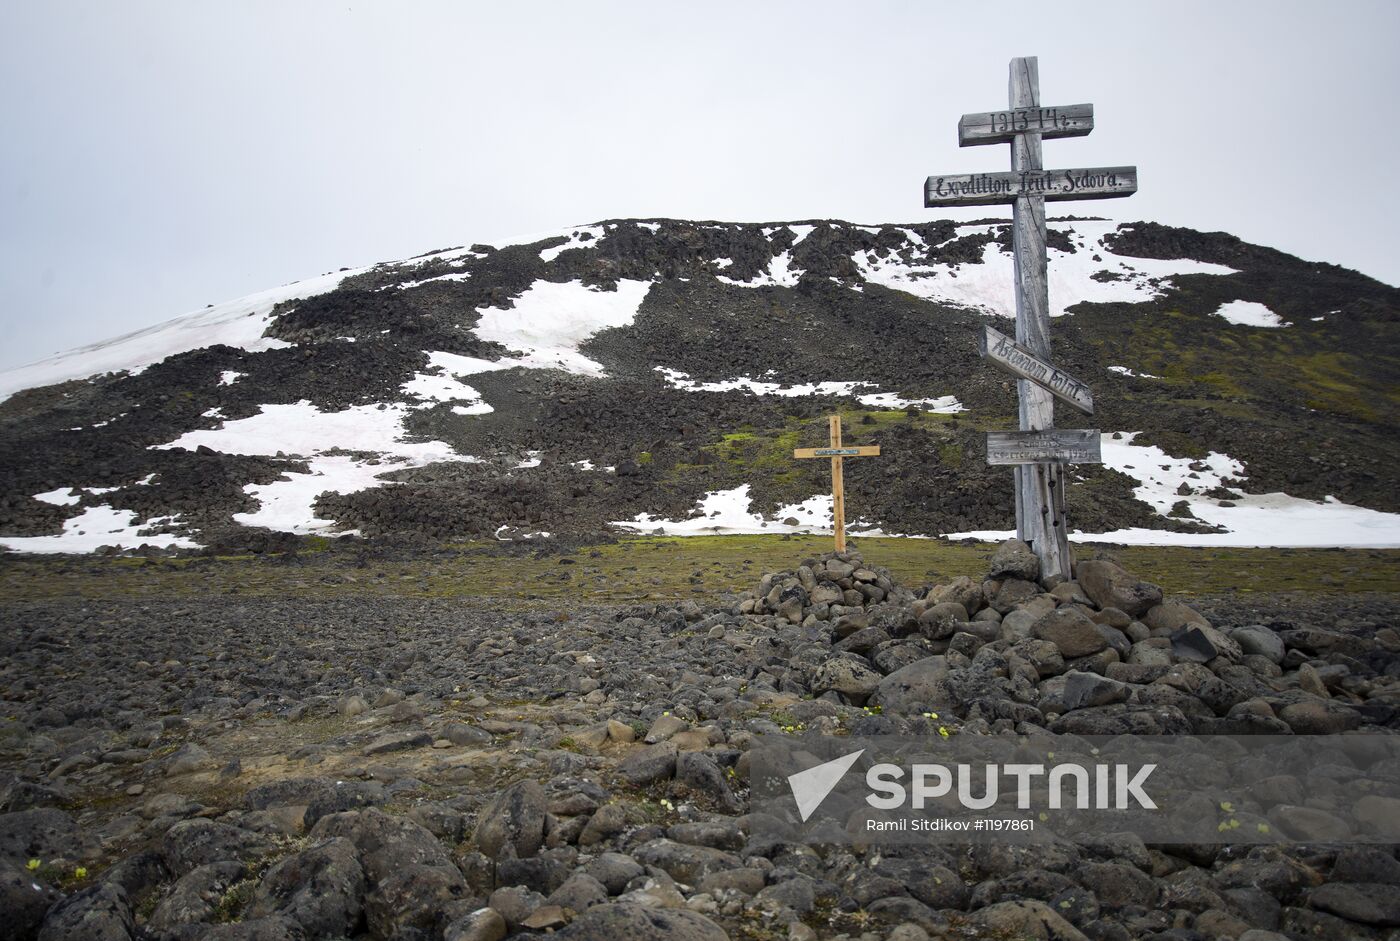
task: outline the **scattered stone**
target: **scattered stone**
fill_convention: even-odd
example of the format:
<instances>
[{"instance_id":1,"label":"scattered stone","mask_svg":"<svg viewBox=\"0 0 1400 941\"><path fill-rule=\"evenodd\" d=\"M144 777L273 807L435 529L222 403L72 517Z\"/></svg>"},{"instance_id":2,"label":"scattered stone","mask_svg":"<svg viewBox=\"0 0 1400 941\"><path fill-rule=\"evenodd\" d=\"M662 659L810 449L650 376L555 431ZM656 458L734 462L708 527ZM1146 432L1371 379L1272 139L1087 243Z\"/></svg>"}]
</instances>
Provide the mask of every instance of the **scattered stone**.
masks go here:
<instances>
[{"instance_id":1,"label":"scattered stone","mask_svg":"<svg viewBox=\"0 0 1400 941\"><path fill-rule=\"evenodd\" d=\"M470 724L458 721L454 721L446 724L441 731L442 737L455 746L464 746L489 745L493 740L491 734Z\"/></svg>"},{"instance_id":2,"label":"scattered stone","mask_svg":"<svg viewBox=\"0 0 1400 941\"><path fill-rule=\"evenodd\" d=\"M662 742L638 749L629 754L618 766L617 771L633 786L644 786L653 782L671 778L675 773L677 749L672 742Z\"/></svg>"},{"instance_id":3,"label":"scattered stone","mask_svg":"<svg viewBox=\"0 0 1400 941\"><path fill-rule=\"evenodd\" d=\"M362 916L366 882L354 844L348 839L337 837L316 844L273 865L259 882L248 915L254 918L283 914L295 921L313 938L336 938L350 935Z\"/></svg>"},{"instance_id":4,"label":"scattered stone","mask_svg":"<svg viewBox=\"0 0 1400 941\"><path fill-rule=\"evenodd\" d=\"M443 941L501 941L506 937L508 930L507 923L500 913L489 907L484 907L465 915L450 923L444 930Z\"/></svg>"},{"instance_id":5,"label":"scattered stone","mask_svg":"<svg viewBox=\"0 0 1400 941\"><path fill-rule=\"evenodd\" d=\"M433 740L432 736L426 731L419 730L391 733L381 736L363 748L362 753L367 756L373 756L431 746Z\"/></svg>"},{"instance_id":6,"label":"scattered stone","mask_svg":"<svg viewBox=\"0 0 1400 941\"><path fill-rule=\"evenodd\" d=\"M1063 698L1066 710L1071 710L1127 701L1132 690L1125 684L1109 678L1090 673L1078 672L1069 672L1064 675L1064 683Z\"/></svg>"},{"instance_id":7,"label":"scattered stone","mask_svg":"<svg viewBox=\"0 0 1400 941\"><path fill-rule=\"evenodd\" d=\"M136 937L135 920L126 894L119 886L104 883L79 891L57 903L47 914L38 936L39 941L130 941Z\"/></svg>"},{"instance_id":8,"label":"scattered stone","mask_svg":"<svg viewBox=\"0 0 1400 941\"><path fill-rule=\"evenodd\" d=\"M1350 921L1382 927L1400 927L1400 896L1393 886L1373 883L1331 883L1312 889L1308 896L1309 903L1315 908L1337 915Z\"/></svg>"},{"instance_id":9,"label":"scattered stone","mask_svg":"<svg viewBox=\"0 0 1400 941\"><path fill-rule=\"evenodd\" d=\"M489 857L497 859L508 846L512 856L519 858L532 857L543 845L547 802L545 792L538 782L527 779L507 787L480 813L474 839L478 848Z\"/></svg>"},{"instance_id":10,"label":"scattered stone","mask_svg":"<svg viewBox=\"0 0 1400 941\"><path fill-rule=\"evenodd\" d=\"M818 694L829 691L839 692L858 704L862 704L879 686L883 678L880 674L862 663L847 657L834 657L821 664L814 674L811 685L813 692Z\"/></svg>"},{"instance_id":11,"label":"scattered stone","mask_svg":"<svg viewBox=\"0 0 1400 941\"><path fill-rule=\"evenodd\" d=\"M627 827L626 810L622 804L608 804L601 807L591 816L581 832L577 842L582 847L589 847L625 831Z\"/></svg>"},{"instance_id":12,"label":"scattered stone","mask_svg":"<svg viewBox=\"0 0 1400 941\"><path fill-rule=\"evenodd\" d=\"M245 876L247 869L240 861L225 861L197 867L178 880L157 906L146 923L148 927L159 932L165 932L183 925L195 924L211 920L217 910L218 903L229 888Z\"/></svg>"},{"instance_id":13,"label":"scattered stone","mask_svg":"<svg viewBox=\"0 0 1400 941\"><path fill-rule=\"evenodd\" d=\"M634 904L618 902L594 907L556 934L560 941L699 941L728 941L728 934L712 921L700 914L684 910L650 909Z\"/></svg>"},{"instance_id":14,"label":"scattered stone","mask_svg":"<svg viewBox=\"0 0 1400 941\"><path fill-rule=\"evenodd\" d=\"M742 867L742 861L733 854L712 848L687 845L663 838L650 841L633 852L634 858L645 865L655 866L665 871L677 881L696 886L706 877L717 872Z\"/></svg>"},{"instance_id":15,"label":"scattered stone","mask_svg":"<svg viewBox=\"0 0 1400 941\"><path fill-rule=\"evenodd\" d=\"M1075 577L1085 594L1100 608L1116 608L1135 618L1142 616L1151 608L1162 601L1162 591L1158 586L1139 580L1112 562L1088 560L1076 564Z\"/></svg>"},{"instance_id":16,"label":"scattered stone","mask_svg":"<svg viewBox=\"0 0 1400 941\"><path fill-rule=\"evenodd\" d=\"M1040 574L1040 561L1027 543L1017 539L1009 539L999 545L990 561L988 575L992 578L1012 577L1031 582L1037 581Z\"/></svg>"},{"instance_id":17,"label":"scattered stone","mask_svg":"<svg viewBox=\"0 0 1400 941\"><path fill-rule=\"evenodd\" d=\"M948 699L946 684L949 674L946 658L942 656L933 656L916 661L889 674L879 684L873 698L887 712L902 714L916 714L943 708Z\"/></svg>"},{"instance_id":18,"label":"scattered stone","mask_svg":"<svg viewBox=\"0 0 1400 941\"><path fill-rule=\"evenodd\" d=\"M1266 627L1256 625L1237 628L1230 633L1230 637L1239 645L1244 654L1264 657L1274 664L1282 663L1285 653L1285 647L1283 641L1276 632Z\"/></svg>"},{"instance_id":19,"label":"scattered stone","mask_svg":"<svg viewBox=\"0 0 1400 941\"><path fill-rule=\"evenodd\" d=\"M1031 633L1034 638L1045 640L1054 644L1064 657L1071 658L1093 654L1108 647L1108 641L1100 627L1079 609L1072 607L1060 607L1041 618L1033 625Z\"/></svg>"},{"instance_id":20,"label":"scattered stone","mask_svg":"<svg viewBox=\"0 0 1400 941\"><path fill-rule=\"evenodd\" d=\"M666 741L678 733L686 731L689 727L689 723L675 716L668 714L663 714L654 720L650 728L643 739L646 744L652 745Z\"/></svg>"}]
</instances>

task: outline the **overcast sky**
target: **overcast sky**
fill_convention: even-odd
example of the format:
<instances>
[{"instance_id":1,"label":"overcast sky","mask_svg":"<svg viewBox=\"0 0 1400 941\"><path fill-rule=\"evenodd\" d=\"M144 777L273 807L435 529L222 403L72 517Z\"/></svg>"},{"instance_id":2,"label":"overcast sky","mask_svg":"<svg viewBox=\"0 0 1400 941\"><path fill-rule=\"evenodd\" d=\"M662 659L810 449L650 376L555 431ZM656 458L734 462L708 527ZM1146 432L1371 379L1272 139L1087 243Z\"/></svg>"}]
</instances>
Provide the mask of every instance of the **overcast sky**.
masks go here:
<instances>
[{"instance_id":1,"label":"overcast sky","mask_svg":"<svg viewBox=\"0 0 1400 941\"><path fill-rule=\"evenodd\" d=\"M1061 204L1050 209L1225 231L1311 259L1338 263L1398 284L1395 100L1400 89L1400 3L1386 2L926 2L412 2L90 2L0 0L0 369L152 324L206 305L334 269L411 256L431 249L616 217L670 217L746 221L837 218L866 223L988 216L984 209L924 210L920 191L928 173L1008 170L1007 146L957 148L957 117L1005 105L1009 58L1039 55L1043 104L1094 103L1097 128L1090 137L1046 142L1047 168L1137 164L1141 191L1129 200Z\"/></svg>"}]
</instances>

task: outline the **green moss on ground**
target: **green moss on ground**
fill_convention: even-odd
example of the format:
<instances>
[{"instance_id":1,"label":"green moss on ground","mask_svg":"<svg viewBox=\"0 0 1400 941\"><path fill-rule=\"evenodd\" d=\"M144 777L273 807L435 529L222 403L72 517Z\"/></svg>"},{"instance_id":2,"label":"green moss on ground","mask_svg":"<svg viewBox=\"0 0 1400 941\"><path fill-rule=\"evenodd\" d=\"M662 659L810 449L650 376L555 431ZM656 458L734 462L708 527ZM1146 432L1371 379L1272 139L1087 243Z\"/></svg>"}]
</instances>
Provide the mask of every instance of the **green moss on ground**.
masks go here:
<instances>
[{"instance_id":1,"label":"green moss on ground","mask_svg":"<svg viewBox=\"0 0 1400 941\"><path fill-rule=\"evenodd\" d=\"M10 559L0 569L0 603L66 598L107 599L207 599L217 597L369 597L489 599L514 607L602 604L711 598L753 587L764 572L792 568L805 558L830 550L829 536L700 536L635 538L579 549L565 555L513 555L492 544L470 544L431 558L365 560L363 568L336 550L303 556L299 565L280 565L275 558L233 557L214 560L176 560L151 566L125 559L64 560ZM1100 548L1082 545L1075 548L1081 559L1104 550L1141 577L1161 584L1169 593L1209 594L1235 592L1400 592L1400 550L1212 549L1148 547ZM852 539L868 563L885 566L905 585L920 586L964 575L981 576L994 545L911 539Z\"/></svg>"}]
</instances>

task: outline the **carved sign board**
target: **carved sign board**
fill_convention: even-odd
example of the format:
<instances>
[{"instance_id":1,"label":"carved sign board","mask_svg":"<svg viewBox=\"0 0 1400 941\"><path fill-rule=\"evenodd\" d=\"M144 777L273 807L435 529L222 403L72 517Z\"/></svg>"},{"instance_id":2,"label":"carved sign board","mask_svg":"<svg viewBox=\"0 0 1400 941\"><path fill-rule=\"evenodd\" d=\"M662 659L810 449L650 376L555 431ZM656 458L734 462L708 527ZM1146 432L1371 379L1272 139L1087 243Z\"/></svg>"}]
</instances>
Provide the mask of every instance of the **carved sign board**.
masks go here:
<instances>
[{"instance_id":1,"label":"carved sign board","mask_svg":"<svg viewBox=\"0 0 1400 941\"><path fill-rule=\"evenodd\" d=\"M991 465L1008 465L1050 463L1102 463L1099 430L1048 429L1039 431L987 432L987 462Z\"/></svg>"},{"instance_id":2,"label":"carved sign board","mask_svg":"<svg viewBox=\"0 0 1400 941\"><path fill-rule=\"evenodd\" d=\"M927 178L925 186L925 207L991 205L1013 203L1020 197L1041 197L1047 201L1058 201L1115 198L1129 196L1137 191L1137 167L1114 167L1044 170L1039 169L1005 172L932 176Z\"/></svg>"},{"instance_id":3,"label":"carved sign board","mask_svg":"<svg viewBox=\"0 0 1400 941\"><path fill-rule=\"evenodd\" d=\"M1017 133L1038 132L1045 139L1087 136L1094 128L1093 105L1088 103L1063 106L1047 106L1012 109L963 115L958 124L959 145L963 147L988 144L1011 143Z\"/></svg>"},{"instance_id":4,"label":"carved sign board","mask_svg":"<svg viewBox=\"0 0 1400 941\"><path fill-rule=\"evenodd\" d=\"M880 456L880 446L862 446L860 447L835 447L794 449L794 458L849 457Z\"/></svg>"},{"instance_id":5,"label":"carved sign board","mask_svg":"<svg viewBox=\"0 0 1400 941\"><path fill-rule=\"evenodd\" d=\"M1088 385L1037 357L1030 351L989 326L984 325L982 333L979 337L979 351L981 355L1006 372L1039 385L1060 400L1086 414L1092 415L1094 411L1092 393Z\"/></svg>"}]
</instances>

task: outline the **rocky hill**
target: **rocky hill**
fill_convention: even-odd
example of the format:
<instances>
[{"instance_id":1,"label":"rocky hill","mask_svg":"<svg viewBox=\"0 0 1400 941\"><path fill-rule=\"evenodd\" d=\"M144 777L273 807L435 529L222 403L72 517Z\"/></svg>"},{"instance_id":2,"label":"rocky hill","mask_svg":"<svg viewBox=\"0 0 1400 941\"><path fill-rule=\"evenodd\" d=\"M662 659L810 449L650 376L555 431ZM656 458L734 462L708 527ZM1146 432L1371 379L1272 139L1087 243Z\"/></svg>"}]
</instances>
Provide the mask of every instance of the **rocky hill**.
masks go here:
<instances>
[{"instance_id":1,"label":"rocky hill","mask_svg":"<svg viewBox=\"0 0 1400 941\"><path fill-rule=\"evenodd\" d=\"M1006 221L865 226L826 220L767 224L620 219L510 243L444 249L403 261L337 272L209 309L0 376L0 545L22 551L92 551L102 547L265 548L303 536L353 533L369 539L584 538L631 530L789 532L829 525L826 468L790 459L792 447L825 443L825 414L840 409L850 442L881 445L881 458L847 463L848 511L858 530L927 535L1002 532L1012 525L1010 470L984 466L984 431L1014 428L1015 385L977 357L975 335L983 322L1012 333L1010 232ZM1092 385L1099 413L1091 420L1061 413L1059 424L1105 432L1105 465L1078 467L1069 493L1071 521L1082 532L1130 542L1400 545L1398 290L1351 271L1301 260L1221 233L1067 218L1050 223L1052 342L1057 362Z\"/></svg>"}]
</instances>

